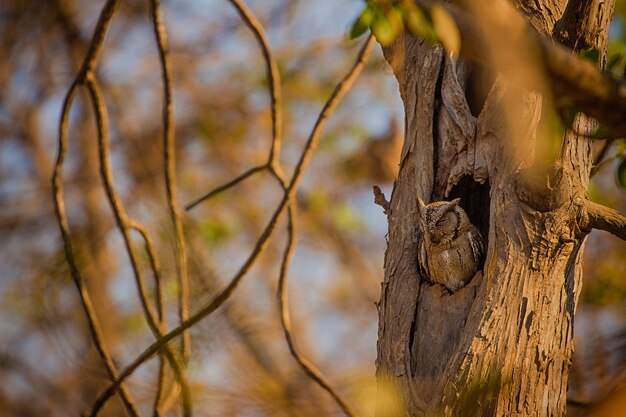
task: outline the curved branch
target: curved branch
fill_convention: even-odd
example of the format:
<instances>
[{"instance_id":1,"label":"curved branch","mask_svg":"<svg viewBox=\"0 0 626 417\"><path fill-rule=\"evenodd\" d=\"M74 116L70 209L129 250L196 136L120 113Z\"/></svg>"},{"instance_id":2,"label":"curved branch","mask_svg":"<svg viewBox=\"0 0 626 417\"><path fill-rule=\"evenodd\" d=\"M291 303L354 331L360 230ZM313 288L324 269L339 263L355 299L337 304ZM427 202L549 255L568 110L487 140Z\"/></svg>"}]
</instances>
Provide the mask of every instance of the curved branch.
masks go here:
<instances>
[{"instance_id":1,"label":"curved branch","mask_svg":"<svg viewBox=\"0 0 626 417\"><path fill-rule=\"evenodd\" d=\"M166 317L164 313L165 308L161 282L160 268L153 242L146 229L143 225L130 219L128 222L128 227L138 232L144 241L145 248L153 274L155 290L154 294L157 311L159 326L164 332L166 328ZM165 385L166 372L164 359L161 355L159 358L159 367L157 383L157 390L154 401L154 415L158 416L163 413L159 410L161 399Z\"/></svg>"},{"instance_id":2,"label":"curved branch","mask_svg":"<svg viewBox=\"0 0 626 417\"><path fill-rule=\"evenodd\" d=\"M319 115L297 164L286 193L260 237L248 258L227 286L202 307L187 320L155 342L145 350L130 364L122 371L120 375L97 399L92 408L92 416L98 411L106 400L112 396L123 381L127 378L142 364L163 348L170 341L206 317L222 305L237 288L242 279L252 266L260 254L267 246L269 239L273 234L278 223L284 214L289 203L293 198L312 155L316 148L322 131L328 118L333 112L343 97L351 87L370 55L374 42L374 38L370 35L360 52L355 63L349 72L336 87Z\"/></svg>"},{"instance_id":3,"label":"curved branch","mask_svg":"<svg viewBox=\"0 0 626 417\"><path fill-rule=\"evenodd\" d=\"M157 320L148 300L149 299L143 278L136 249L130 236L129 219L113 184L113 178L110 165L108 134L108 124L104 99L101 89L93 74L89 73L85 79L87 88L93 105L93 109L96 116L99 160L102 181L118 227L122 234L138 289L140 301L147 323L156 339L162 337L165 329ZM184 415L191 416L191 409L190 392L186 378L177 359L170 348L166 346L163 352L167 358L175 372L181 385Z\"/></svg>"},{"instance_id":4,"label":"curved branch","mask_svg":"<svg viewBox=\"0 0 626 417\"><path fill-rule=\"evenodd\" d=\"M76 76L65 97L62 108L59 125L58 152L52 176L52 191L54 208L64 245L65 256L70 268L71 275L80 297L94 344L102 360L110 379L116 381L119 377L118 372L110 353L104 341L104 337L89 294L77 264L70 231L68 218L65 207L63 179L63 167L68 145L68 127L70 110L79 88L88 72L97 64L106 33L116 9L119 4L120 0L108 0L102 10L97 23L90 46L84 60L80 71ZM120 397L128 414L134 417L138 417L139 413L132 397L124 386L120 386Z\"/></svg>"},{"instance_id":5,"label":"curved branch","mask_svg":"<svg viewBox=\"0 0 626 417\"><path fill-rule=\"evenodd\" d=\"M346 415L352 417L357 415L355 411L351 406L330 384L323 375L312 362L302 355L296 345L293 333L289 311L288 294L286 289L288 278L288 270L295 247L296 232L295 225L296 209L295 204L290 204L288 214L287 230L288 232L287 244L283 255L277 289L277 296L282 329L291 354L309 378L316 382L322 388L327 391Z\"/></svg>"},{"instance_id":6,"label":"curved branch","mask_svg":"<svg viewBox=\"0 0 626 417\"><path fill-rule=\"evenodd\" d=\"M162 111L163 129L163 143L164 155L163 168L165 176L165 181L167 200L171 221L174 227L175 237L175 247L179 289L179 315L181 324L189 317L189 288L187 266L187 257L180 209L177 196L176 165L173 117L173 106L171 76L171 68L168 53L167 35L160 7L160 0L150 0L150 6L154 32L159 54L162 73L163 89L163 107ZM187 362L189 357L190 339L189 332L182 335L181 352L183 363Z\"/></svg>"},{"instance_id":7,"label":"curved branch","mask_svg":"<svg viewBox=\"0 0 626 417\"><path fill-rule=\"evenodd\" d=\"M70 268L71 275L80 297L93 341L111 380L115 381L119 379L119 373L106 346L100 325L88 291L77 264L65 208L62 174L65 156L67 151L68 123L70 108L79 86L76 81L71 87L64 101L60 124L58 154L52 177L52 188L55 212L64 244L65 256ZM139 413L133 400L125 386L120 386L120 396L127 411L132 417L139 417Z\"/></svg>"},{"instance_id":8,"label":"curved branch","mask_svg":"<svg viewBox=\"0 0 626 417\"><path fill-rule=\"evenodd\" d=\"M165 326L166 322L166 318L164 314L164 308L165 310L161 281L160 267L154 244L145 227L141 224L131 219L128 219L127 224L129 228L137 231L141 236L144 241L146 253L147 253L150 265L152 270L155 283L155 297L157 309L158 320L161 326Z\"/></svg>"},{"instance_id":9,"label":"curved branch","mask_svg":"<svg viewBox=\"0 0 626 417\"><path fill-rule=\"evenodd\" d=\"M271 166L275 164L279 157L282 139L282 100L280 75L276 61L271 52L265 31L261 24L241 0L228 0L237 10L245 24L250 28L258 42L264 58L268 80L271 104L272 130L272 141L267 165Z\"/></svg>"},{"instance_id":10,"label":"curved branch","mask_svg":"<svg viewBox=\"0 0 626 417\"><path fill-rule=\"evenodd\" d=\"M586 214L583 223L583 229L596 229L606 231L616 236L621 239L626 241L626 217L622 215L615 210L588 200L585 204Z\"/></svg>"},{"instance_id":11,"label":"curved branch","mask_svg":"<svg viewBox=\"0 0 626 417\"><path fill-rule=\"evenodd\" d=\"M252 175L265 169L269 169L271 173L279 178L284 178L279 162L279 157L282 140L282 99L280 75L276 61L271 51L265 31L259 21L243 2L239 0L228 0L237 10L241 18L253 33L258 43L263 55L267 73L271 112L272 124L272 138L267 163L250 169L234 179L222 185L191 202L186 205L185 209L189 210L204 201L223 191L235 186Z\"/></svg>"}]
</instances>

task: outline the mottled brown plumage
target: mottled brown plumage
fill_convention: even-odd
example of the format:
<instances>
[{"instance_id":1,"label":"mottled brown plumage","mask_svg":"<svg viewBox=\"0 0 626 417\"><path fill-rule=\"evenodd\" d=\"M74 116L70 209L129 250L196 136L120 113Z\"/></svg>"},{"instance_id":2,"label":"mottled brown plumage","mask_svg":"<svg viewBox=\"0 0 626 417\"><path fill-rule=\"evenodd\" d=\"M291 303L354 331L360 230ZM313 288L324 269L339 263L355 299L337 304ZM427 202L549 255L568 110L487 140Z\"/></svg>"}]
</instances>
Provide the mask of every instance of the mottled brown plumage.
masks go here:
<instances>
[{"instance_id":1,"label":"mottled brown plumage","mask_svg":"<svg viewBox=\"0 0 626 417\"><path fill-rule=\"evenodd\" d=\"M466 213L459 205L459 200L435 202L427 205L418 197L418 206L420 221L418 237L418 249L417 260L420 274L431 282L443 285L451 292L455 292L469 282L483 264L484 244L479 230L471 224Z\"/></svg>"}]
</instances>

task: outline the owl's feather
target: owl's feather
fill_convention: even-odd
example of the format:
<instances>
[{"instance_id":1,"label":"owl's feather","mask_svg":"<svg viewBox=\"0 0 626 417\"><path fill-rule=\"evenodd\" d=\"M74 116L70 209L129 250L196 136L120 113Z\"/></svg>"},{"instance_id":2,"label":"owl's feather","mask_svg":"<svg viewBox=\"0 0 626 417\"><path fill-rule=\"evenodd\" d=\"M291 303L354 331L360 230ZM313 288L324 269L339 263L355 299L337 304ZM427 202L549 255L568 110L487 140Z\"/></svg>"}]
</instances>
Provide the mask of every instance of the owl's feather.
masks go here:
<instances>
[{"instance_id":1,"label":"owl's feather","mask_svg":"<svg viewBox=\"0 0 626 417\"><path fill-rule=\"evenodd\" d=\"M482 266L484 254L484 243L479 230L471 224L465 212L459 205L459 198L450 202L444 201L436 202L426 205L418 198L418 206L420 217L420 225L417 240L417 262L420 275L430 281L445 286L449 291L453 292L461 288L468 283Z\"/></svg>"},{"instance_id":2,"label":"owl's feather","mask_svg":"<svg viewBox=\"0 0 626 417\"><path fill-rule=\"evenodd\" d=\"M470 224L470 229L468 233L469 240L474 260L479 264L482 264L484 257L484 242L481 234L477 227Z\"/></svg>"}]
</instances>

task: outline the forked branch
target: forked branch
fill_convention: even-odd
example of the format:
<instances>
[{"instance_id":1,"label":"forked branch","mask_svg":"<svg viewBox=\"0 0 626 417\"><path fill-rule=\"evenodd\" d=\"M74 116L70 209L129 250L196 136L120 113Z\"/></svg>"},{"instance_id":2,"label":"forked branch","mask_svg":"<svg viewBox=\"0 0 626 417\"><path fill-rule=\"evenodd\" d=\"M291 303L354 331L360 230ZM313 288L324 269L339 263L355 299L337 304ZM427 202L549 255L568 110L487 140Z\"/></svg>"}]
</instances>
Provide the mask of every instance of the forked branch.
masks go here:
<instances>
[{"instance_id":1,"label":"forked branch","mask_svg":"<svg viewBox=\"0 0 626 417\"><path fill-rule=\"evenodd\" d=\"M251 253L229 284L210 300L187 320L155 342L145 350L130 364L122 371L120 375L97 399L92 408L92 415L95 415L102 406L117 390L122 383L140 366L159 351L170 341L209 315L218 308L229 298L239 285L241 281L253 265L260 254L267 246L269 240L275 230L278 223L283 217L288 206L295 195L305 171L316 148L323 129L329 116L333 113L340 101L349 90L362 69L370 54L375 40L370 36L359 53L357 60L348 73L336 87L320 113L302 152L285 194L257 242Z\"/></svg>"},{"instance_id":2,"label":"forked branch","mask_svg":"<svg viewBox=\"0 0 626 417\"><path fill-rule=\"evenodd\" d=\"M115 382L118 378L118 372L111 355L105 343L101 328L83 278L78 268L65 207L63 179L63 168L68 146L68 135L69 113L79 88L84 82L86 76L97 63L104 42L104 38L116 9L119 4L119 0L109 0L104 6L95 29L91 44L80 71L77 75L66 95L64 100L59 123L58 152L52 178L52 187L54 208L64 245L65 256L69 265L72 278L77 288L95 346L109 376ZM139 413L134 401L123 385L120 389L120 396L127 412L134 417L138 417Z\"/></svg>"},{"instance_id":3,"label":"forked branch","mask_svg":"<svg viewBox=\"0 0 626 417\"><path fill-rule=\"evenodd\" d=\"M148 325L153 334L157 339L163 335L165 328L158 319L150 305L148 295L140 265L138 254L130 235L130 224L138 225L129 218L114 185L112 170L110 165L109 146L108 120L102 91L93 73L88 73L85 79L86 86L88 90L96 118L100 173L107 197L113 212L117 226L122 235L129 258L137 286L139 299ZM188 417L191 416L191 404L190 393L186 379L178 360L170 348L166 346L163 352L176 374L181 387L184 415Z\"/></svg>"}]
</instances>

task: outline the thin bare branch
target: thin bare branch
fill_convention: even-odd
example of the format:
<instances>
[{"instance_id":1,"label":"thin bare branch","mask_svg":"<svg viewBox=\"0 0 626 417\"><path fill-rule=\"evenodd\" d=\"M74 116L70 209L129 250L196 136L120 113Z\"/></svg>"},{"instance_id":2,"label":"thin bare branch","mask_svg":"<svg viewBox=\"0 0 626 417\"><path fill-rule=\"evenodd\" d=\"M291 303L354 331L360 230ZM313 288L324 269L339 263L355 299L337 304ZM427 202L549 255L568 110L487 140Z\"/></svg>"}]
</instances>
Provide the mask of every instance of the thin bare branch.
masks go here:
<instances>
[{"instance_id":1,"label":"thin bare branch","mask_svg":"<svg viewBox=\"0 0 626 417\"><path fill-rule=\"evenodd\" d=\"M161 280L159 261L151 238L146 228L141 224L132 220L128 220L128 227L138 232L144 241L145 248L153 274L155 292L154 290L155 305L156 303L159 327L163 333L166 329L166 317L164 313L165 308ZM165 385L166 374L165 361L162 355L159 358L159 367L157 383L157 389L154 402L154 416L159 416L163 414L160 408L161 398Z\"/></svg>"},{"instance_id":2,"label":"thin bare branch","mask_svg":"<svg viewBox=\"0 0 626 417\"><path fill-rule=\"evenodd\" d=\"M228 0L237 10L244 23L248 26L256 38L263 55L267 73L271 112L272 124L272 138L267 163L261 166L253 167L239 176L225 184L209 192L186 205L185 209L189 210L204 201L223 191L235 186L254 174L268 168L271 173L284 183L284 175L279 163L279 158L282 140L282 99L280 73L275 59L271 51L267 37L262 25L245 4L239 0Z\"/></svg>"},{"instance_id":3,"label":"thin bare branch","mask_svg":"<svg viewBox=\"0 0 626 417\"><path fill-rule=\"evenodd\" d=\"M583 229L596 229L606 231L614 235L623 240L626 240L626 217L622 215L615 210L588 200L585 205L586 210L586 214L583 219Z\"/></svg>"},{"instance_id":4,"label":"thin bare branch","mask_svg":"<svg viewBox=\"0 0 626 417\"><path fill-rule=\"evenodd\" d=\"M114 182L110 165L108 130L108 123L103 95L98 83L91 72L86 78L86 85L89 92L96 118L100 175L106 194L114 215L116 223L123 236L124 241L129 257L139 292L139 298L147 320L150 326L158 328L156 316L152 307L148 301L149 298L139 263L137 252L130 235L129 219L120 199L114 187Z\"/></svg>"},{"instance_id":5,"label":"thin bare branch","mask_svg":"<svg viewBox=\"0 0 626 417\"><path fill-rule=\"evenodd\" d=\"M266 164L261 166L257 166L250 169L238 176L232 180L214 189L200 197L189 203L185 207L186 210L190 210L202 202L209 199L214 196L237 185L238 184L254 174L267 168Z\"/></svg>"},{"instance_id":6,"label":"thin bare branch","mask_svg":"<svg viewBox=\"0 0 626 417\"><path fill-rule=\"evenodd\" d=\"M283 255L277 289L277 297L282 328L287 343L291 354L309 378L316 382L318 385L328 392L345 414L350 417L354 417L357 415L355 411L351 406L330 384L314 364L300 353L295 341L292 328L289 310L288 293L286 289L288 280L288 270L295 247L296 231L295 219L296 217L296 209L295 204L290 204L288 213L287 230L288 234L286 247Z\"/></svg>"},{"instance_id":7,"label":"thin bare branch","mask_svg":"<svg viewBox=\"0 0 626 417\"><path fill-rule=\"evenodd\" d=\"M141 224L129 218L127 223L128 227L137 231L141 236L144 241L145 248L153 274L153 276L155 283L155 300L159 324L164 328L166 323L166 319L164 312L165 307L162 289L160 266L158 257L156 255L154 244L146 228Z\"/></svg>"},{"instance_id":8,"label":"thin bare branch","mask_svg":"<svg viewBox=\"0 0 626 417\"><path fill-rule=\"evenodd\" d=\"M96 117L100 171L102 181L118 227L122 234L126 249L129 256L138 291L140 302L147 322L156 339L162 337L165 329L161 327L151 306L148 301L149 297L143 277L136 249L131 239L129 226L130 220L114 187L112 172L110 165L108 131L108 120L102 91L94 75L90 72L85 79L86 85L90 95ZM177 359L167 345L163 351L178 377L181 385L184 412L185 416L191 416L191 405L188 386L185 376Z\"/></svg>"},{"instance_id":9,"label":"thin bare branch","mask_svg":"<svg viewBox=\"0 0 626 417\"><path fill-rule=\"evenodd\" d=\"M150 4L153 26L161 65L164 97L162 114L163 124L163 142L164 156L163 167L165 178L167 199L170 216L175 232L176 259L179 285L179 314L181 324L189 317L189 290L187 266L187 257L180 209L177 194L175 143L174 134L172 89L171 76L171 65L169 61L167 35L160 6L160 0L151 0ZM190 345L190 337L188 332L182 334L181 353L184 363L188 362Z\"/></svg>"},{"instance_id":10,"label":"thin bare branch","mask_svg":"<svg viewBox=\"0 0 626 417\"><path fill-rule=\"evenodd\" d=\"M69 115L73 101L86 75L97 63L102 47L106 33L115 11L119 4L119 0L109 0L105 5L99 17L90 46L80 71L66 94L63 104L59 125L58 153L52 176L52 189L55 212L64 244L65 255L70 268L72 278L78 290L93 341L110 378L114 381L118 379L119 375L110 353L105 343L101 328L90 297L77 264L70 231L64 200L63 173L63 167L68 145L68 131ZM138 417L139 413L132 397L124 386L120 386L120 396L128 414L134 417Z\"/></svg>"},{"instance_id":11,"label":"thin bare branch","mask_svg":"<svg viewBox=\"0 0 626 417\"><path fill-rule=\"evenodd\" d=\"M101 11L89 48L85 57L81 68L76 78L77 82L81 84L84 83L84 79L88 73L92 72L96 66L99 60L104 42L104 39L113 16L121 0L108 0Z\"/></svg>"},{"instance_id":12,"label":"thin bare branch","mask_svg":"<svg viewBox=\"0 0 626 417\"><path fill-rule=\"evenodd\" d=\"M92 416L96 413L104 403L118 388L123 381L127 378L142 364L163 348L168 342L181 334L181 333L206 317L222 305L237 288L242 279L252 266L260 254L267 246L269 239L273 234L278 223L284 214L300 183L304 172L317 146L322 131L328 118L333 112L343 97L349 90L364 66L371 52L375 40L370 36L359 53L355 63L348 73L336 87L319 115L297 164L286 193L260 237L248 258L227 286L182 324L165 335L146 349L130 364L122 371L118 379L111 384L97 399L92 408Z\"/></svg>"},{"instance_id":13,"label":"thin bare branch","mask_svg":"<svg viewBox=\"0 0 626 417\"><path fill-rule=\"evenodd\" d=\"M280 152L282 139L282 107L281 103L282 99L280 75L276 61L273 56L267 38L264 28L258 20L241 0L228 0L237 10L245 24L250 28L257 40L264 58L268 80L271 104L272 130L272 139L270 152L268 161L268 165L272 166L278 160Z\"/></svg>"}]
</instances>

